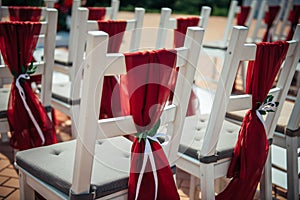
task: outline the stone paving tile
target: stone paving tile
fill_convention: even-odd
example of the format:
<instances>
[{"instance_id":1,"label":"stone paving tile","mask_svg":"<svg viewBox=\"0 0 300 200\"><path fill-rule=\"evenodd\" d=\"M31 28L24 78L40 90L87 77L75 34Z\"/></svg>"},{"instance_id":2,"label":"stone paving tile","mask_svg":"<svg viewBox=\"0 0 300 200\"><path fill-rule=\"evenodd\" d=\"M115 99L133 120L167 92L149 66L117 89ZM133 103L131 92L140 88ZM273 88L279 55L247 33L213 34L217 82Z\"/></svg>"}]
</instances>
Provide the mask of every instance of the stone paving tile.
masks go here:
<instances>
[{"instance_id":1,"label":"stone paving tile","mask_svg":"<svg viewBox=\"0 0 300 200\"><path fill-rule=\"evenodd\" d=\"M6 176L0 176L0 185L5 182L10 178Z\"/></svg>"},{"instance_id":2,"label":"stone paving tile","mask_svg":"<svg viewBox=\"0 0 300 200\"><path fill-rule=\"evenodd\" d=\"M8 187L0 186L0 197L6 197L7 196L15 190L16 189Z\"/></svg>"},{"instance_id":3,"label":"stone paving tile","mask_svg":"<svg viewBox=\"0 0 300 200\"><path fill-rule=\"evenodd\" d=\"M9 200L19 200L20 198L20 191L18 190L16 190L6 198L4 199Z\"/></svg>"},{"instance_id":4,"label":"stone paving tile","mask_svg":"<svg viewBox=\"0 0 300 200\"><path fill-rule=\"evenodd\" d=\"M0 159L0 171L5 168L9 166L10 165L10 161L7 159Z\"/></svg>"},{"instance_id":5,"label":"stone paving tile","mask_svg":"<svg viewBox=\"0 0 300 200\"><path fill-rule=\"evenodd\" d=\"M6 168L0 172L0 175L5 176L16 178L18 178L18 174L15 169L7 168Z\"/></svg>"},{"instance_id":6,"label":"stone paving tile","mask_svg":"<svg viewBox=\"0 0 300 200\"><path fill-rule=\"evenodd\" d=\"M8 181L3 184L3 186L11 187L15 188L19 188L20 187L19 184L19 179L17 178L10 178Z\"/></svg>"}]
</instances>

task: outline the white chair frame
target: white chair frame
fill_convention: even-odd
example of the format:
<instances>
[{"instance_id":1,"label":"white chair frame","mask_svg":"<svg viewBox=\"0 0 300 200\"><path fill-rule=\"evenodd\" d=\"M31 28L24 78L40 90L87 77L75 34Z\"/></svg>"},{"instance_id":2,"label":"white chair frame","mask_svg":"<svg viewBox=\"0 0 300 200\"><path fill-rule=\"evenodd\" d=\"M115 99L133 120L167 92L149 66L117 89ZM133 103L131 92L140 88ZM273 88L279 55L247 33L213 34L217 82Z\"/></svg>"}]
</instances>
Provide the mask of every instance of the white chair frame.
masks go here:
<instances>
[{"instance_id":1,"label":"white chair frame","mask_svg":"<svg viewBox=\"0 0 300 200\"><path fill-rule=\"evenodd\" d=\"M200 161L182 153L179 153L180 157L177 162L177 166L187 172L196 177L200 178L200 183L202 199L215 199L214 180L225 176L231 159L229 157L218 159L212 162L206 162L205 159L210 157L214 158L217 153L217 146L226 140L227 136L223 135L222 139L218 141L221 136L222 123L215 123L218 122L223 122L225 118L225 113L233 111L251 108L251 95L240 95L230 96L235 75L241 60L254 60L255 58L256 44L245 44L248 30L244 27L234 27L231 38L233 40L229 44L225 58L224 65L222 69L221 77L218 83L217 91L214 99L212 111L205 130L206 130L203 140L202 147L200 147ZM268 138L272 138L282 106L287 94L288 89L300 55L300 45L299 40L289 41L290 45L285 63L276 87L270 90L270 93L274 95L279 104L276 113L268 114L265 121L267 129ZM263 193L264 193L266 199L271 199L271 194L267 188ZM235 143L234 138L231 138L231 143L226 145L234 147ZM266 187L271 187L270 185L266 185ZM194 193L192 190L189 194ZM195 181L195 178L190 179ZM235 141L237 138L237 131L236 136Z\"/></svg>"}]
</instances>

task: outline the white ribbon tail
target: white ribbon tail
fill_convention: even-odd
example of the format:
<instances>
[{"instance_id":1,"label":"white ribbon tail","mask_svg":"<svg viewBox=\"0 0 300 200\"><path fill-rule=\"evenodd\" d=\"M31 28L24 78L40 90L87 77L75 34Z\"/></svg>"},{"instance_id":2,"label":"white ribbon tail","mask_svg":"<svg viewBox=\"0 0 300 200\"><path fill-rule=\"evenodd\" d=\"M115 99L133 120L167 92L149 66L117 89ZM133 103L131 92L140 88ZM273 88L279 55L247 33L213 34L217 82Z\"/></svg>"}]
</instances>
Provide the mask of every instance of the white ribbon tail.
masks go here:
<instances>
[{"instance_id":1,"label":"white ribbon tail","mask_svg":"<svg viewBox=\"0 0 300 200\"><path fill-rule=\"evenodd\" d=\"M21 85L20 84L19 80L22 78L27 79L29 79L29 75L25 74L21 74L16 80L16 87L17 87L22 100L25 108L35 127L36 128L39 135L42 141L42 144L46 143L45 142L45 138L40 127L39 126L30 109L27 103L26 102L26 98L25 93Z\"/></svg>"},{"instance_id":2,"label":"white ribbon tail","mask_svg":"<svg viewBox=\"0 0 300 200\"><path fill-rule=\"evenodd\" d=\"M276 103L274 102L267 102L269 103L265 103L260 106L256 111L256 114L262 123L267 134L267 130L268 131L264 120L262 115L260 114L259 110L267 111L271 111L272 109L274 112L274 108L276 108Z\"/></svg>"},{"instance_id":3,"label":"white ribbon tail","mask_svg":"<svg viewBox=\"0 0 300 200\"><path fill-rule=\"evenodd\" d=\"M262 116L258 110L256 110L256 114L263 125L266 133L267 133L267 129L266 125Z\"/></svg>"},{"instance_id":4,"label":"white ribbon tail","mask_svg":"<svg viewBox=\"0 0 300 200\"><path fill-rule=\"evenodd\" d=\"M162 146L167 145L170 139L171 138L167 135L162 133L158 133L153 137L147 136L147 138L145 141L145 147L144 154L143 163L138 179L136 191L135 200L137 200L139 193L143 176L143 175L145 172L146 165L147 161L148 156L149 157L152 170L154 178L155 186L155 199L157 199L158 189L158 180L157 171L154 158L149 140L150 139L157 142L160 144L157 138L165 136L166 138L165 142L162 144L161 144Z\"/></svg>"}]
</instances>

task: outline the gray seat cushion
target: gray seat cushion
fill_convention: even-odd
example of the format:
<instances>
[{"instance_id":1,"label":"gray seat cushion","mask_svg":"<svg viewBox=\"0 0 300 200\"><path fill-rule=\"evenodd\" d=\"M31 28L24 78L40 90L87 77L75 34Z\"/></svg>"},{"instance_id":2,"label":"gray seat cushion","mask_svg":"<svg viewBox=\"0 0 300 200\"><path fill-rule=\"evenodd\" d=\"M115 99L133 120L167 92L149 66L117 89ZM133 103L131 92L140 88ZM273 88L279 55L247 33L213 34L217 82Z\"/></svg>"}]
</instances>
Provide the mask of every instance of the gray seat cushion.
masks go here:
<instances>
[{"instance_id":1,"label":"gray seat cushion","mask_svg":"<svg viewBox=\"0 0 300 200\"><path fill-rule=\"evenodd\" d=\"M72 179L75 151L76 141L72 139L72 141L60 143L53 145L21 151L16 154L16 164L37 178L48 184L53 186L62 192L68 195L70 190ZM95 153L96 157L94 159L92 175L91 187L96 188L96 198L102 197L109 194L126 189L128 187L128 183L130 160L131 141L123 137L117 137L104 140L97 141Z\"/></svg>"},{"instance_id":2,"label":"gray seat cushion","mask_svg":"<svg viewBox=\"0 0 300 200\"><path fill-rule=\"evenodd\" d=\"M189 119L187 119L184 125L183 132L179 148L179 152L187 155L195 159L200 160L200 153L202 146L205 132L209 117L209 114L201 115L200 116L197 123L189 122ZM221 159L231 157L233 152L233 149L236 143L240 126L230 122L224 121L221 133L218 142L216 150L216 157L212 159ZM211 162L209 157L207 162Z\"/></svg>"}]
</instances>

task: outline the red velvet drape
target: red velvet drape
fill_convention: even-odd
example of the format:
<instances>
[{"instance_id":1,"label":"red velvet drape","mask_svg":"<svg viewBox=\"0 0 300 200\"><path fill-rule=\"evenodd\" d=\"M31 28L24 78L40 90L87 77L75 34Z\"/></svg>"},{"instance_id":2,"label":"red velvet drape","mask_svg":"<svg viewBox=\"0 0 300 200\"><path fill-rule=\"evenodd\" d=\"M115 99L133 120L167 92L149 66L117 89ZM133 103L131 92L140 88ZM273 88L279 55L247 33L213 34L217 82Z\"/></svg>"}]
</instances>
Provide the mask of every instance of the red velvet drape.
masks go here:
<instances>
[{"instance_id":1,"label":"red velvet drape","mask_svg":"<svg viewBox=\"0 0 300 200\"><path fill-rule=\"evenodd\" d=\"M104 20L105 18L106 12L106 8L102 7L87 7L89 11L88 20Z\"/></svg>"},{"instance_id":2,"label":"red velvet drape","mask_svg":"<svg viewBox=\"0 0 300 200\"><path fill-rule=\"evenodd\" d=\"M12 132L12 136L10 141L11 147L22 150L40 146L52 144L57 142L55 130L43 106L33 92L27 80L21 78L20 82L25 94L27 104L30 109L42 132L46 142L43 145L41 138L28 113L25 108L18 90L16 87L16 78L25 73L32 59L33 52L36 46L41 26L40 22L0 22L0 49L5 62L14 76L14 80L12 84L7 113L9 124Z\"/></svg>"},{"instance_id":3,"label":"red velvet drape","mask_svg":"<svg viewBox=\"0 0 300 200\"><path fill-rule=\"evenodd\" d=\"M266 133L264 127L257 114L258 102L263 103L268 93L271 88L282 63L286 55L288 47L288 43L281 41L271 43L265 42L257 44L256 60L250 62L248 67L246 92L252 94L252 109L247 112L244 118L239 134L238 140L235 147L233 157L228 170L227 177L233 178L225 190L218 195L216 199L224 200L228 199L233 200L247 199L252 200L261 177L262 172L267 158L269 147Z\"/></svg>"},{"instance_id":4,"label":"red velvet drape","mask_svg":"<svg viewBox=\"0 0 300 200\"><path fill-rule=\"evenodd\" d=\"M130 112L136 125L138 133L146 132L152 129L159 119L170 94L172 79L176 72L175 68L176 62L176 51L160 50L154 50L152 51L129 53L125 54L127 70L126 76L121 76L121 85L124 84L125 91L121 89L122 103L125 97L129 98L129 110L126 106L126 110ZM158 179L158 188L157 199L163 200L168 199L179 199L178 193L168 161L160 144L152 139L143 139L139 142L139 138L135 138L131 150L131 165L128 189L128 199L131 200L135 199L136 192L139 192L138 199L143 200L151 200L155 199L155 183L153 173L156 171ZM138 179L140 174L143 161L145 146L147 140L149 141L155 162L156 170L152 169L148 158L145 172L142 177L141 185L139 190L137 189Z\"/></svg>"},{"instance_id":5,"label":"red velvet drape","mask_svg":"<svg viewBox=\"0 0 300 200\"><path fill-rule=\"evenodd\" d=\"M245 23L249 14L251 7L249 6L241 6L241 8L240 6L241 10L237 15L237 25L244 26L245 26Z\"/></svg>"},{"instance_id":6,"label":"red velvet drape","mask_svg":"<svg viewBox=\"0 0 300 200\"><path fill-rule=\"evenodd\" d=\"M102 97L100 110L100 114L99 118L109 118L119 116L121 115L121 108L119 86L117 79L117 77L112 76L108 76L104 78ZM118 53L120 48L126 28L127 21L123 20L102 20L98 22L98 29L108 33L109 37L108 49L108 53Z\"/></svg>"},{"instance_id":7,"label":"red velvet drape","mask_svg":"<svg viewBox=\"0 0 300 200\"><path fill-rule=\"evenodd\" d=\"M177 29L174 30L174 48L181 47L184 45L184 41L186 33L188 27L193 26L198 26L199 22L199 17L179 17L181 18L177 18Z\"/></svg>"},{"instance_id":8,"label":"red velvet drape","mask_svg":"<svg viewBox=\"0 0 300 200\"><path fill-rule=\"evenodd\" d=\"M269 12L266 12L264 20L267 25L267 27L266 31L262 40L264 42L268 42L272 41L272 36L270 32L271 30L272 25L276 17L279 12L280 8L280 6L276 6L278 5L274 6L269 6L268 11Z\"/></svg>"},{"instance_id":9,"label":"red velvet drape","mask_svg":"<svg viewBox=\"0 0 300 200\"><path fill-rule=\"evenodd\" d=\"M288 20L291 22L291 26L286 40L291 40L293 37L294 32L296 28L297 23L298 24L300 16L300 5L294 5L293 8L293 10L291 10L289 16Z\"/></svg>"},{"instance_id":10,"label":"red velvet drape","mask_svg":"<svg viewBox=\"0 0 300 200\"><path fill-rule=\"evenodd\" d=\"M182 47L184 44L185 37L187 30L188 27L193 26L198 26L199 22L199 17L181 17L176 19L177 21L177 29L174 30L174 46L175 48ZM188 105L187 116L195 115L198 109L200 104L198 99L196 95L192 89L190 96L189 104ZM172 102L173 97L173 93L171 92L170 98L169 101ZM174 87L176 82L177 77L175 75L173 83Z\"/></svg>"},{"instance_id":11,"label":"red velvet drape","mask_svg":"<svg viewBox=\"0 0 300 200\"><path fill-rule=\"evenodd\" d=\"M32 21L37 22L40 20L41 16L41 11L42 11L40 7L21 6L20 6L10 6L8 7L9 11L9 17L10 21Z\"/></svg>"}]
</instances>

